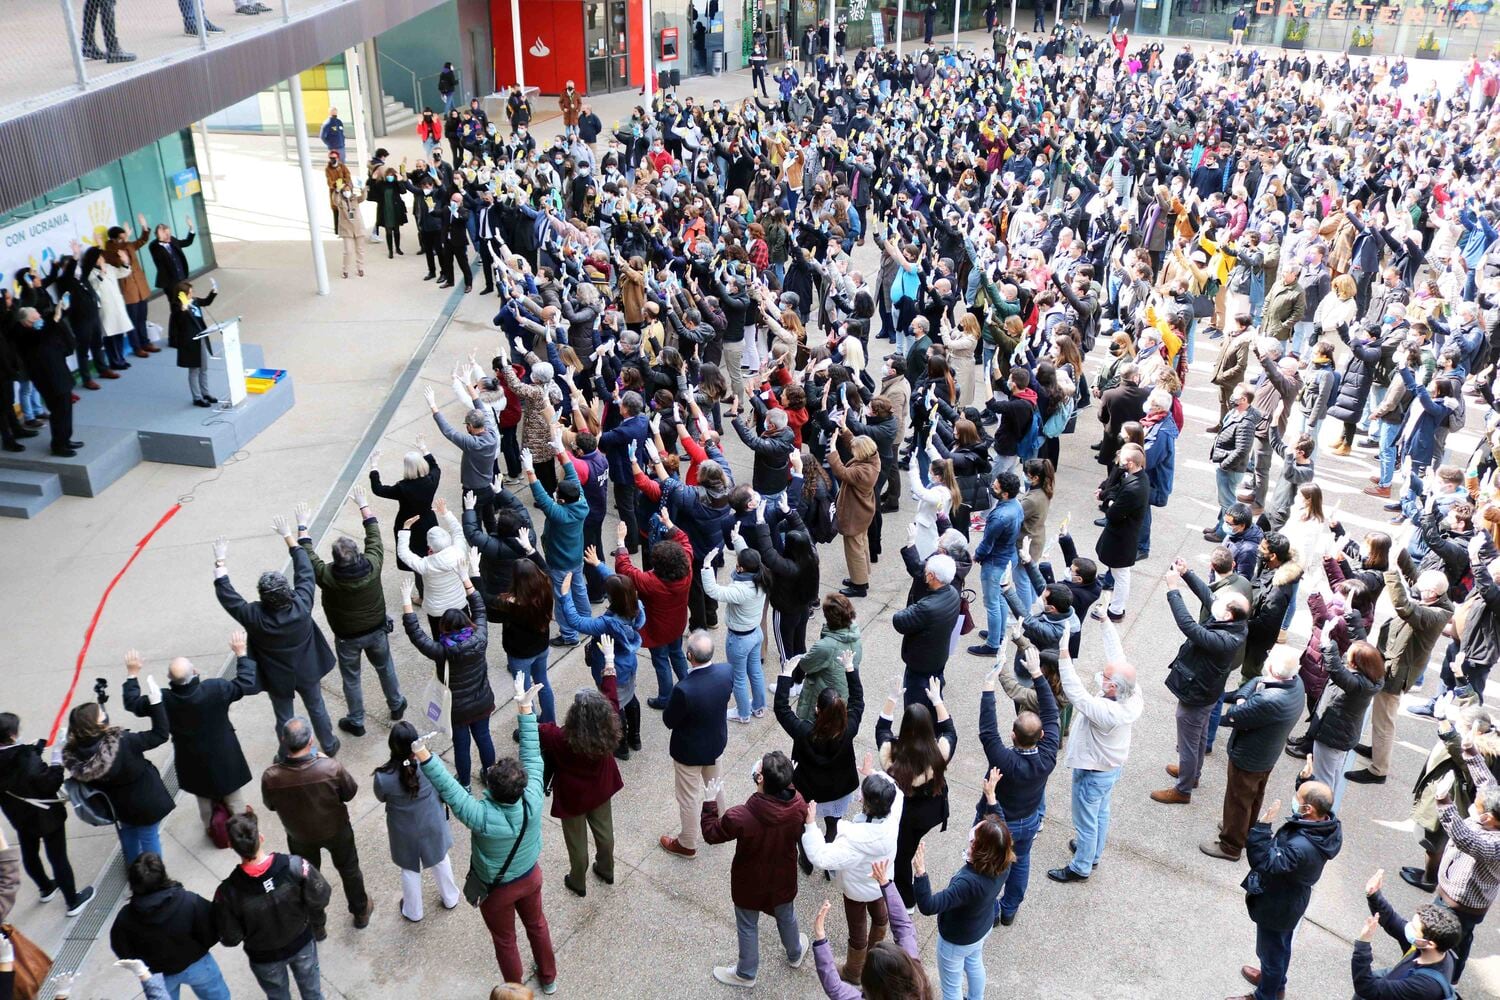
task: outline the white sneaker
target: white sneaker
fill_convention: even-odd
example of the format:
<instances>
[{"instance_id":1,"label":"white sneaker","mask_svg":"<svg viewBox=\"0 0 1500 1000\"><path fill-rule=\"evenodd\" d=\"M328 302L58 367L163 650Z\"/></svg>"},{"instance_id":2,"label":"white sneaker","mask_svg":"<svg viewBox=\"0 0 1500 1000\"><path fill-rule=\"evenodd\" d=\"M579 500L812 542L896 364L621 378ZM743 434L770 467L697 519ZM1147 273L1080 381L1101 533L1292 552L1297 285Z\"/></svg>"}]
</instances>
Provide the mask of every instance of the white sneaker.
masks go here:
<instances>
[{"instance_id":1,"label":"white sneaker","mask_svg":"<svg viewBox=\"0 0 1500 1000\"><path fill-rule=\"evenodd\" d=\"M754 978L745 978L739 975L734 966L723 966L713 968L713 977L721 983L742 988L753 988L756 982Z\"/></svg>"},{"instance_id":2,"label":"white sneaker","mask_svg":"<svg viewBox=\"0 0 1500 1000\"><path fill-rule=\"evenodd\" d=\"M794 969L800 968L810 951L810 943L807 934L800 934L800 940L801 950L798 956L795 960L788 959L788 965Z\"/></svg>"}]
</instances>

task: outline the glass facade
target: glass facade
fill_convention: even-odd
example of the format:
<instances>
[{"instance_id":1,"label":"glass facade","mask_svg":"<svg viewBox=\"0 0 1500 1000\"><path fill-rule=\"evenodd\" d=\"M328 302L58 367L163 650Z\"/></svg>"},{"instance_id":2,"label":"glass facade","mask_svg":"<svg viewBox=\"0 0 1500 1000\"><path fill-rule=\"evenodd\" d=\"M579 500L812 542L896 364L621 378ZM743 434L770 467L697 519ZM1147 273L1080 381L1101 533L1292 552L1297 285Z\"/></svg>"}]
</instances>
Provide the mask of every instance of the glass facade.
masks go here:
<instances>
[{"instance_id":1,"label":"glass facade","mask_svg":"<svg viewBox=\"0 0 1500 1000\"><path fill-rule=\"evenodd\" d=\"M1500 17L1493 12L1493 0L1405 0L1398 2L1347 0L1300 2L1293 0L1248 0L1243 6L1249 20L1246 42L1295 50L1346 51L1355 55L1402 55L1408 58L1457 59L1488 56L1500 42ZM1233 17L1242 5L1224 0L1141 0L1136 12L1135 33L1160 34L1221 41L1229 39Z\"/></svg>"},{"instance_id":2,"label":"glass facade","mask_svg":"<svg viewBox=\"0 0 1500 1000\"><path fill-rule=\"evenodd\" d=\"M217 266L201 191L186 188L179 194L178 185L185 170L198 170L191 131L184 129L143 147L117 161L57 187L45 195L0 214L0 228L43 214L50 208L98 191L111 190L114 200L116 220L95 220L102 229L117 223L136 233L136 217L143 213L150 224L168 223L178 235L185 235L189 220L196 226L197 238L184 250L193 275ZM154 283L154 269L148 253L139 255L149 283Z\"/></svg>"},{"instance_id":3,"label":"glass facade","mask_svg":"<svg viewBox=\"0 0 1500 1000\"><path fill-rule=\"evenodd\" d=\"M351 120L349 109L352 103L344 57L342 53L323 64L300 73L304 109L310 136L316 136L327 118L330 107L339 107L347 129ZM275 134L279 131L276 101L281 102L281 120L289 133L293 122L289 89L283 86L277 90L265 90L207 117L204 122L211 131ZM436 94L434 78L432 95Z\"/></svg>"}]
</instances>

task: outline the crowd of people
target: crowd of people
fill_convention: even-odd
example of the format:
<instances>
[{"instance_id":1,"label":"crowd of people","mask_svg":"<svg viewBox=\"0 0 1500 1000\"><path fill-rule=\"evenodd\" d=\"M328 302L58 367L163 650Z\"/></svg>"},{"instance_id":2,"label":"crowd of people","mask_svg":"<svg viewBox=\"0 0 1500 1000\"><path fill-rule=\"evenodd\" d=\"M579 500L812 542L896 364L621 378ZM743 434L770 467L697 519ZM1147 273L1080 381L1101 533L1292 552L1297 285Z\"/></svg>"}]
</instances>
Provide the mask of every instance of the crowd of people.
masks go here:
<instances>
[{"instance_id":1,"label":"crowd of people","mask_svg":"<svg viewBox=\"0 0 1500 1000\"><path fill-rule=\"evenodd\" d=\"M115 953L176 995L228 996L212 948L239 945L268 997L315 997L330 896L326 848L356 929L372 916L349 811L360 783L340 762L341 738L367 735L361 665L368 658L385 700L390 758L371 778L402 884L401 916L421 921L425 870L445 907L478 906L510 997L530 995L514 921L519 914L542 994L564 985L542 903L543 809L562 823L569 892L581 897L615 882L613 797L630 781L645 742L667 742L677 817L658 845L680 863L730 849L737 955L710 973L730 988L757 985L762 913L775 920L778 961L812 965L830 998L982 997L987 941L1021 915L1049 796L1070 795L1071 859L1045 872L1052 892L1078 892L1106 862L1114 788L1134 751L1164 762L1172 782L1129 810L1190 806L1219 730L1228 730L1222 820L1204 855L1240 865L1258 960L1240 970L1258 1000L1284 993L1297 929L1364 784L1413 780L1422 861L1399 872L1420 893L1393 904L1375 872L1349 966L1356 998L1450 998L1500 883L1500 742L1484 689L1500 643L1493 389L1500 334L1494 158L1500 130L1468 83L1410 94L1382 62L1183 49L1167 67L1157 43L1133 52L1066 27L1039 38L997 31L994 50L861 51L802 78L785 69L778 101L659 98L606 136L568 88L562 137L539 145L523 107L504 136L477 111L460 112L459 141L423 117L430 150L410 171L379 164L360 196L377 200L394 256L409 196L430 277L472 285L471 246L501 334L491 358L458 357L449 386L425 392L442 453L419 441L390 480L372 455L369 488L352 491L364 532L315 551L306 507L275 521L293 571L260 573L252 600L230 582L228 543L214 545L214 591L232 620L236 674L212 679L179 657L162 689L130 653L120 702L151 728L122 728L101 697L75 707L53 746L20 742L20 719L0 714L0 799L35 887L80 913L90 900L68 865L60 787L77 813L117 827L132 890L110 933ZM1178 457L1214 466L1218 514L1204 531L1205 572L1175 558L1163 571L1178 650L1126 648L1118 629L1143 609L1131 576L1151 555L1153 509L1193 510L1173 494ZM241 859L209 901L171 879L157 828L175 804L146 753L169 739L208 836ZM976 740L985 758L962 862L928 859L927 838L952 820L948 771L961 741ZM1392 524L1363 532L1327 500L1318 464L1361 453ZM870 692L862 676L873 585L895 581L900 684ZM231 705L267 693L280 751L252 808ZM1050 507L1064 463L1080 479L1091 455L1101 466L1091 549ZM395 671L386 583L398 576L404 634L441 682L409 702ZM720 768L732 726L770 729L771 715L787 742L756 760L748 799ZM1404 695L1409 713L1441 720L1421 773L1401 774L1391 758ZM1207 375L1220 402L1208 439L1184 438L1184 387ZM1176 746L1134 746L1147 701L1175 699ZM557 701L548 666L579 645L595 685ZM830 942L822 871L842 898L848 941ZM468 833L468 871L455 878L449 813ZM14 901L16 854L0 851L0 911ZM936 918L935 967L924 967L913 924ZM347 710L334 721L320 683L337 665ZM947 704L978 701L978 732L960 733ZM885 517L900 513L906 544L887 554ZM330 193L346 200L355 186L330 158ZM821 582L841 551L847 578L835 589ZM1450 436L1469 425L1481 442L1466 454ZM1377 927L1397 942L1373 956ZM385 531L374 501L395 501ZM433 753L452 735L452 767Z\"/></svg>"}]
</instances>

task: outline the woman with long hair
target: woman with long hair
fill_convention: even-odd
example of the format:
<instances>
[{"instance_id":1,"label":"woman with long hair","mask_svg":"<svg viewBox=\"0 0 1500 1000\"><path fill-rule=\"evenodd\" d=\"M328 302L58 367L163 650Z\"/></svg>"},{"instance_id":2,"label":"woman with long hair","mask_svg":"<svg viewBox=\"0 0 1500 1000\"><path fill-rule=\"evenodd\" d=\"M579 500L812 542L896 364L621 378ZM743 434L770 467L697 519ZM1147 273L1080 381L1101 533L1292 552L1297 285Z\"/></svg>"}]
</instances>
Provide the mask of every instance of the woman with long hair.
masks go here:
<instances>
[{"instance_id":1,"label":"woman with long hair","mask_svg":"<svg viewBox=\"0 0 1500 1000\"><path fill-rule=\"evenodd\" d=\"M829 471L840 484L839 502L835 506L836 528L842 539L846 564L849 572L841 592L848 597L865 597L868 592L871 558L871 527L877 517L879 499L875 493L881 474L879 447L872 437L862 435L855 437L847 427L840 426L839 438L828 451ZM846 461L842 456L846 449L849 457Z\"/></svg>"},{"instance_id":2,"label":"woman with long hair","mask_svg":"<svg viewBox=\"0 0 1500 1000\"><path fill-rule=\"evenodd\" d=\"M459 784L467 790L471 776L471 740L478 750L482 771L495 763L496 754L489 729L489 718L495 707L495 700L488 676L487 652L488 630L484 602L468 577L464 575L462 582L468 605L467 612L453 607L443 613L432 636L423 630L411 602L413 582L402 580L403 625L410 642L425 656L434 662L437 679L446 684L450 692L455 773Z\"/></svg>"},{"instance_id":3,"label":"woman with long hair","mask_svg":"<svg viewBox=\"0 0 1500 1000\"><path fill-rule=\"evenodd\" d=\"M832 903L825 900L817 912L813 926L813 952L821 987L831 1000L932 1000L933 994L930 982L919 959L919 946L910 916L889 875L890 865L882 861L871 864L870 878L879 888L881 904L889 914L890 939L871 939L856 986L842 979L826 937L825 920Z\"/></svg>"},{"instance_id":4,"label":"woman with long hair","mask_svg":"<svg viewBox=\"0 0 1500 1000\"><path fill-rule=\"evenodd\" d=\"M622 744L623 728L619 714L617 677L613 654L614 639L606 633L600 641L603 658L599 690L581 689L575 694L562 726L549 722L539 724L540 745L554 767L552 815L560 820L569 859L569 871L562 881L578 897L586 896L585 870L589 862L588 835L592 831L595 848L594 874L607 885L614 882L614 842L611 799L624 785L613 752Z\"/></svg>"},{"instance_id":5,"label":"woman with long hair","mask_svg":"<svg viewBox=\"0 0 1500 1000\"><path fill-rule=\"evenodd\" d=\"M965 405L975 398L974 391L975 353L981 338L981 330L978 315L973 312L966 312L958 323L957 328L947 328L942 333L942 342L949 354L948 364L956 389L957 396L956 405Z\"/></svg>"},{"instance_id":6,"label":"woman with long hair","mask_svg":"<svg viewBox=\"0 0 1500 1000\"><path fill-rule=\"evenodd\" d=\"M736 553L736 566L729 582L721 587L714 565L722 550L718 547L706 556L701 571L702 588L708 598L723 604L727 630L725 656L733 670L735 710L728 718L743 724L765 715L765 694L761 660L762 632L761 623L765 601L772 585L772 575L755 549L748 548L736 529L732 538Z\"/></svg>"},{"instance_id":7,"label":"woman with long hair","mask_svg":"<svg viewBox=\"0 0 1500 1000\"><path fill-rule=\"evenodd\" d=\"M1022 466L1022 472L1027 488L1018 499L1023 512L1022 534L1029 549L1030 562L1039 565L1047 538L1047 521L1055 489L1055 468L1050 460L1039 457L1026 460ZM1023 606L1029 608L1036 595L1029 571L1014 573L1017 590Z\"/></svg>"},{"instance_id":8,"label":"woman with long hair","mask_svg":"<svg viewBox=\"0 0 1500 1000\"><path fill-rule=\"evenodd\" d=\"M906 705L899 735L892 735L892 720L896 705L895 695L887 698L876 727L875 736L882 769L891 776L905 797L895 860L895 883L907 908L914 906L911 860L923 836L935 827L946 828L949 808L945 771L956 749L957 733L942 699L940 682L934 677L927 691L932 710L919 701Z\"/></svg>"},{"instance_id":9,"label":"woman with long hair","mask_svg":"<svg viewBox=\"0 0 1500 1000\"><path fill-rule=\"evenodd\" d=\"M375 798L386 805L386 822L391 858L401 871L402 898L399 912L407 921L418 922L423 919L422 870L431 868L438 884L443 908L454 909L462 896L453 876L449 855L452 844L452 835L443 806L430 781L423 775L412 754L412 744L420 737L417 729L409 721L394 722L388 738L389 760L374 771L372 785Z\"/></svg>"},{"instance_id":10,"label":"woman with long hair","mask_svg":"<svg viewBox=\"0 0 1500 1000\"><path fill-rule=\"evenodd\" d=\"M1336 540L1324 513L1322 489L1317 483L1307 482L1298 487L1298 501L1294 504L1286 522L1281 527L1281 533L1287 537L1297 560L1304 569L1302 578L1294 582L1281 625L1283 631L1289 628L1296 609L1297 593L1303 583L1309 584L1309 590L1322 590L1323 558L1335 550Z\"/></svg>"},{"instance_id":11,"label":"woman with long hair","mask_svg":"<svg viewBox=\"0 0 1500 1000\"><path fill-rule=\"evenodd\" d=\"M637 652L641 645L641 630L646 620L645 609L631 580L610 571L607 565L600 563L598 568L601 575L606 605L604 615L580 617L568 596L574 581L570 572L561 583L562 600L556 604L568 626L581 634L597 637L602 641L590 644L584 653L597 687L602 685L605 659L612 660L615 668L617 699L625 729L615 753L620 760L628 759L631 751L640 751L640 704L635 691ZM606 635L612 639L610 656L606 656L602 639Z\"/></svg>"},{"instance_id":12,"label":"woman with long hair","mask_svg":"<svg viewBox=\"0 0 1500 1000\"><path fill-rule=\"evenodd\" d=\"M951 521L963 504L963 496L953 471L952 463L949 459L935 458L929 464L929 475L925 478L917 463L913 462L910 471L911 485L918 502L912 523L916 533L912 543L919 560L924 560L936 550L940 532L937 519L940 514Z\"/></svg>"},{"instance_id":13,"label":"woman with long hair","mask_svg":"<svg viewBox=\"0 0 1500 1000\"><path fill-rule=\"evenodd\" d=\"M794 683L795 659L786 660L777 681L775 711L778 722L793 740L792 759L795 765L793 783L809 804L816 804L816 811L809 814L809 825L815 826L815 820L822 819L824 840L831 842L836 834L838 824L859 781L855 765L854 739L857 735L864 707L862 685L856 672L852 653L844 653L840 666L845 673L848 699L841 697L835 688L825 687L818 697L813 720L803 720L792 711L789 693ZM802 850L801 860L804 873L811 873L813 865Z\"/></svg>"},{"instance_id":14,"label":"woman with long hair","mask_svg":"<svg viewBox=\"0 0 1500 1000\"><path fill-rule=\"evenodd\" d=\"M159 691L144 700L152 726L148 732L134 732L110 725L110 719L104 705L93 701L74 707L69 715L67 735L61 761L70 777L107 797L127 865L145 852L161 854L159 824L176 806L157 769L145 755L168 740L170 733L166 710ZM131 677L123 696L132 700L140 696L130 689L142 665L139 656L132 650L125 659Z\"/></svg>"},{"instance_id":15,"label":"woman with long hair","mask_svg":"<svg viewBox=\"0 0 1500 1000\"><path fill-rule=\"evenodd\" d=\"M382 482L379 469L380 450L371 453L369 473L370 489L375 496L397 501L398 510L393 522L397 527L397 536L403 530L409 530L408 547L414 555L425 556L429 553L427 532L438 525L433 505L441 477L441 471L422 436L418 436L415 449L403 455L401 478L388 486ZM416 606L422 603L423 584L420 573L401 559L398 552L398 568L415 575ZM411 529L401 529L403 524L411 525Z\"/></svg>"},{"instance_id":16,"label":"woman with long hair","mask_svg":"<svg viewBox=\"0 0 1500 1000\"><path fill-rule=\"evenodd\" d=\"M1385 657L1375 646L1365 640L1356 640L1349 645L1347 658L1352 670L1346 665L1338 644L1329 634L1331 623L1323 628L1322 662L1327 671L1328 680L1337 690L1325 698L1315 726L1312 751L1312 777L1332 788L1335 814L1339 811L1346 782L1345 775L1364 723L1366 713L1386 679Z\"/></svg>"},{"instance_id":17,"label":"woman with long hair","mask_svg":"<svg viewBox=\"0 0 1500 1000\"><path fill-rule=\"evenodd\" d=\"M936 451L949 461L963 502L951 518L952 526L967 537L972 516L988 511L994 500L989 485L994 473L989 450L992 443L981 435L978 424L955 411L952 448L947 450L939 435L934 434L931 440Z\"/></svg>"},{"instance_id":18,"label":"woman with long hair","mask_svg":"<svg viewBox=\"0 0 1500 1000\"><path fill-rule=\"evenodd\" d=\"M938 916L937 954L943 1000L961 1000L965 997L983 997L985 985L983 946L993 927L996 901L1015 857L1013 839L996 805L995 788L1002 776L998 768L991 768L984 782L985 814L971 830L964 864L956 871L945 890L933 893L925 868L925 846L919 846L913 861L914 887L919 912Z\"/></svg>"},{"instance_id":19,"label":"woman with long hair","mask_svg":"<svg viewBox=\"0 0 1500 1000\"><path fill-rule=\"evenodd\" d=\"M649 553L651 568L648 572L635 566L625 545L627 526L622 522L618 525L614 570L634 583L645 609L645 624L641 633L641 643L649 652L658 684L658 695L647 700L647 706L659 711L665 709L675 682L685 676L688 668L683 649L683 638L687 628L689 597L692 579L692 545L686 533L673 523L664 507L657 515L669 535L651 546Z\"/></svg>"},{"instance_id":20,"label":"woman with long hair","mask_svg":"<svg viewBox=\"0 0 1500 1000\"><path fill-rule=\"evenodd\" d=\"M755 519L751 527L752 542L764 565L771 571L773 582L767 598L772 610L772 626L780 663L802 655L807 650L806 633L812 607L816 604L819 587L819 558L811 536L790 500L783 494L784 513L773 529L767 525L764 498L755 507Z\"/></svg>"},{"instance_id":21,"label":"woman with long hair","mask_svg":"<svg viewBox=\"0 0 1500 1000\"><path fill-rule=\"evenodd\" d=\"M507 658L507 669L513 677L521 677L526 688L540 683L538 721L544 725L555 720L554 694L548 674L550 629L553 617L554 597L550 579L545 570L532 560L522 558L513 563L511 587L490 605L490 613L502 626L502 648Z\"/></svg>"}]
</instances>

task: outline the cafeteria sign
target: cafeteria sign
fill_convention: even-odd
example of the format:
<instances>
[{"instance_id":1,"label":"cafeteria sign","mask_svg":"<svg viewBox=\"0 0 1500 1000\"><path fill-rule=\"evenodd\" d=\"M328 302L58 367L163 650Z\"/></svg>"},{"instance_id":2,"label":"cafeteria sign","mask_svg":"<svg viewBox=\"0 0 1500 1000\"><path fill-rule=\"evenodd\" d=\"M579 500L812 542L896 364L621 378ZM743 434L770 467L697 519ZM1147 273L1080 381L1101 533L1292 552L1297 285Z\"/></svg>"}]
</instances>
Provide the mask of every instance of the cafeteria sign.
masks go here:
<instances>
[{"instance_id":1,"label":"cafeteria sign","mask_svg":"<svg viewBox=\"0 0 1500 1000\"><path fill-rule=\"evenodd\" d=\"M196 168L188 167L171 175L171 180L177 199L184 199L200 193L201 187L198 173Z\"/></svg>"},{"instance_id":2,"label":"cafeteria sign","mask_svg":"<svg viewBox=\"0 0 1500 1000\"><path fill-rule=\"evenodd\" d=\"M1401 23L1424 25L1429 12L1418 4L1412 3L1403 7L1392 5L1377 6L1364 0L1330 0L1323 2L1319 0L1299 4L1291 0L1257 0L1256 11L1261 16L1275 15L1296 18L1312 19L1320 15L1329 20L1365 20L1374 23L1372 17L1378 17L1379 23L1394 25ZM1454 30L1480 27L1480 21L1474 10L1464 10L1450 27Z\"/></svg>"}]
</instances>

